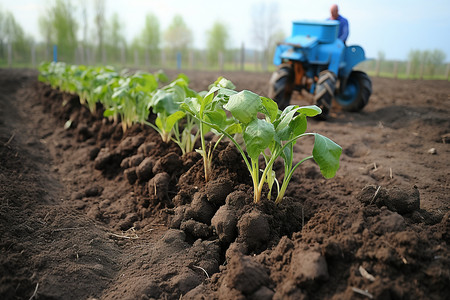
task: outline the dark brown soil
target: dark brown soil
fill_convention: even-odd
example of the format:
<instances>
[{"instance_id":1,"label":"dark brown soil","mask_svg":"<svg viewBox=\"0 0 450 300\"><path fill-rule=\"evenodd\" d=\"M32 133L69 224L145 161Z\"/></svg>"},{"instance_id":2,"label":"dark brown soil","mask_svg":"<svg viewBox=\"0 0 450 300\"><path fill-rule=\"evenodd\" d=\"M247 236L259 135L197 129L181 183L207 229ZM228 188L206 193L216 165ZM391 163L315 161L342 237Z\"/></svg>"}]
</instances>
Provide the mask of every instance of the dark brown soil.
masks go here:
<instances>
[{"instance_id":1,"label":"dark brown soil","mask_svg":"<svg viewBox=\"0 0 450 300\"><path fill-rule=\"evenodd\" d=\"M278 206L268 199L253 205L250 178L239 154L225 141L216 148L212 180L205 185L202 160L196 152L184 156L174 143L164 144L151 128L136 125L123 134L121 126L101 118L102 108L98 106L96 116L79 104L78 97L62 93L37 82L35 71L2 69L0 73L0 299L273 299L444 299L450 295L450 200L449 196L450 160L450 83L445 81L408 81L374 78L372 99L362 113L346 113L334 109L328 122L310 120L308 131L318 132L331 138L343 147L340 169L335 178L327 180L322 177L316 165L309 161L297 169L282 203ZM204 90L220 75L232 80L238 90L247 89L266 96L270 73L223 73L190 71L191 89ZM300 160L311 151L312 141L297 143L295 161ZM307 98L295 94L294 104L309 104ZM176 72L166 71L173 78Z\"/></svg>"}]
</instances>

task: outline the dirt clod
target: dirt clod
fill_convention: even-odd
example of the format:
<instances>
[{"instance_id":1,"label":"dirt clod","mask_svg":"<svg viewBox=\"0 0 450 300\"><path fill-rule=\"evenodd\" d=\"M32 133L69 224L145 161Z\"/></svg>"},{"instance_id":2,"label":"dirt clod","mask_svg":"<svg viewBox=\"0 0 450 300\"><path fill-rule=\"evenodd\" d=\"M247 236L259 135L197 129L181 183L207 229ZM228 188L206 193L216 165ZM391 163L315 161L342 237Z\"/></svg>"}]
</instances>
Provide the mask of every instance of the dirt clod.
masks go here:
<instances>
[{"instance_id":1,"label":"dirt clod","mask_svg":"<svg viewBox=\"0 0 450 300\"><path fill-rule=\"evenodd\" d=\"M263 286L267 286L270 282L270 278L267 271L264 267L249 256L241 255L236 255L228 262L228 266L227 273L221 285L231 287L239 291L244 295L250 295L259 290Z\"/></svg>"},{"instance_id":2,"label":"dirt clod","mask_svg":"<svg viewBox=\"0 0 450 300\"><path fill-rule=\"evenodd\" d=\"M217 211L211 221L211 224L215 230L215 231L218 236L220 241L226 243L232 243L237 236L237 217L236 212L234 208L228 205L222 205Z\"/></svg>"},{"instance_id":3,"label":"dirt clod","mask_svg":"<svg viewBox=\"0 0 450 300\"><path fill-rule=\"evenodd\" d=\"M239 219L238 224L239 240L244 241L248 246L249 250L256 250L268 241L270 237L270 228L267 216L262 213L258 210L255 209L250 212L245 214Z\"/></svg>"},{"instance_id":4,"label":"dirt clod","mask_svg":"<svg viewBox=\"0 0 450 300\"><path fill-rule=\"evenodd\" d=\"M408 189L403 189L398 187L394 187L389 190L387 199L385 199L384 204L391 210L397 212L401 214L408 214L420 209L420 196L419 191L417 187L413 187Z\"/></svg>"},{"instance_id":5,"label":"dirt clod","mask_svg":"<svg viewBox=\"0 0 450 300\"><path fill-rule=\"evenodd\" d=\"M208 201L218 206L225 204L225 200L229 193L230 194L233 190L233 185L232 181L226 178L221 177L221 178L211 181L209 181L206 185L206 193Z\"/></svg>"},{"instance_id":6,"label":"dirt clod","mask_svg":"<svg viewBox=\"0 0 450 300\"><path fill-rule=\"evenodd\" d=\"M155 163L154 158L152 157L147 157L140 163L136 169L137 178L142 182L148 181L152 176L153 174L152 170Z\"/></svg>"}]
</instances>

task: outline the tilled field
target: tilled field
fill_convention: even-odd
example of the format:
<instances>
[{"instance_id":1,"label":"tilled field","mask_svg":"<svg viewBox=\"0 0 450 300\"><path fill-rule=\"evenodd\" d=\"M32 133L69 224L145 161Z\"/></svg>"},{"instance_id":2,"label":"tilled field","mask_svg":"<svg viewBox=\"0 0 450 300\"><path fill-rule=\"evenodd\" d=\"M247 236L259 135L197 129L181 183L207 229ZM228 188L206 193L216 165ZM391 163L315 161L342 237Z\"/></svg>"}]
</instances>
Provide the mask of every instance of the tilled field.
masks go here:
<instances>
[{"instance_id":1,"label":"tilled field","mask_svg":"<svg viewBox=\"0 0 450 300\"><path fill-rule=\"evenodd\" d=\"M135 125L123 135L121 127L91 114L79 104L78 97L60 93L36 81L35 71L2 69L0 73L0 279L0 298L5 299L380 299L445 299L450 293L450 188L450 83L443 81L407 81L373 78L373 94L368 105L362 113L345 113L335 109L327 122L309 121L307 130L328 136L343 147L340 169L335 178L327 180L322 177L316 165L309 161L297 169L282 203L278 206L267 200L253 205L251 181L239 154L226 141L219 145L213 163L213 178L208 184L204 184L202 159L194 153L183 156L175 144L162 144L158 135L150 128ZM239 90L247 89L262 95L266 94L271 73L221 73L190 71L191 89L204 90L220 75L230 79ZM295 145L297 162L311 151L312 142ZM295 96L294 104L309 104L305 97ZM63 129L68 118L74 121L69 129ZM177 73L168 70L170 78Z\"/></svg>"}]
</instances>

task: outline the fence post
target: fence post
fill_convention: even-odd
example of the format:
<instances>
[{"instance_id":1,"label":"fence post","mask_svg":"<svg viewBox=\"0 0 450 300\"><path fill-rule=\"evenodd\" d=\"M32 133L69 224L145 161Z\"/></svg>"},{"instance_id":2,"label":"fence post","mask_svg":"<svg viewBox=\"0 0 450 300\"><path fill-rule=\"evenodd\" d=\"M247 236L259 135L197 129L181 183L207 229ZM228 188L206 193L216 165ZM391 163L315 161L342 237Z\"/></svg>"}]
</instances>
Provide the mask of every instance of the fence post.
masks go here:
<instances>
[{"instance_id":1,"label":"fence post","mask_svg":"<svg viewBox=\"0 0 450 300\"><path fill-rule=\"evenodd\" d=\"M448 82L449 79L450 73L450 63L448 63L447 66L446 71L446 75L445 76Z\"/></svg>"},{"instance_id":2,"label":"fence post","mask_svg":"<svg viewBox=\"0 0 450 300\"><path fill-rule=\"evenodd\" d=\"M178 51L176 56L177 64L177 69L180 70L181 70L181 61L182 57L181 56L181 52Z\"/></svg>"},{"instance_id":3,"label":"fence post","mask_svg":"<svg viewBox=\"0 0 450 300\"><path fill-rule=\"evenodd\" d=\"M35 67L36 65L36 46L34 42L33 41L31 48L31 59L32 67Z\"/></svg>"},{"instance_id":4,"label":"fence post","mask_svg":"<svg viewBox=\"0 0 450 300\"><path fill-rule=\"evenodd\" d=\"M57 62L57 45L54 45L53 48L53 61L56 62Z\"/></svg>"},{"instance_id":5,"label":"fence post","mask_svg":"<svg viewBox=\"0 0 450 300\"><path fill-rule=\"evenodd\" d=\"M409 61L407 62L406 73L406 78L408 79L410 78L411 66L411 61Z\"/></svg>"},{"instance_id":6,"label":"fence post","mask_svg":"<svg viewBox=\"0 0 450 300\"><path fill-rule=\"evenodd\" d=\"M8 61L8 67L11 68L12 66L12 47L11 43L8 43L7 48L8 55L7 53Z\"/></svg>"},{"instance_id":7,"label":"fence post","mask_svg":"<svg viewBox=\"0 0 450 300\"><path fill-rule=\"evenodd\" d=\"M139 66L139 54L137 50L138 49L135 49L134 54L134 64L136 67Z\"/></svg>"},{"instance_id":8,"label":"fence post","mask_svg":"<svg viewBox=\"0 0 450 300\"><path fill-rule=\"evenodd\" d=\"M377 77L379 77L381 65L381 61L379 58L376 62L376 66L375 75Z\"/></svg>"},{"instance_id":9,"label":"fence post","mask_svg":"<svg viewBox=\"0 0 450 300\"><path fill-rule=\"evenodd\" d=\"M223 71L224 67L224 57L223 52L220 51L218 54L219 66L220 71Z\"/></svg>"},{"instance_id":10,"label":"fence post","mask_svg":"<svg viewBox=\"0 0 450 300\"><path fill-rule=\"evenodd\" d=\"M240 63L240 67L241 71L244 71L245 63L245 45L243 42L241 45L241 52Z\"/></svg>"},{"instance_id":11,"label":"fence post","mask_svg":"<svg viewBox=\"0 0 450 300\"><path fill-rule=\"evenodd\" d=\"M394 78L397 79L398 77L398 61L395 61L394 64L394 71L393 69L394 74Z\"/></svg>"},{"instance_id":12,"label":"fence post","mask_svg":"<svg viewBox=\"0 0 450 300\"><path fill-rule=\"evenodd\" d=\"M422 60L420 67L420 79L423 80L424 72L424 65L425 65L423 61Z\"/></svg>"}]
</instances>

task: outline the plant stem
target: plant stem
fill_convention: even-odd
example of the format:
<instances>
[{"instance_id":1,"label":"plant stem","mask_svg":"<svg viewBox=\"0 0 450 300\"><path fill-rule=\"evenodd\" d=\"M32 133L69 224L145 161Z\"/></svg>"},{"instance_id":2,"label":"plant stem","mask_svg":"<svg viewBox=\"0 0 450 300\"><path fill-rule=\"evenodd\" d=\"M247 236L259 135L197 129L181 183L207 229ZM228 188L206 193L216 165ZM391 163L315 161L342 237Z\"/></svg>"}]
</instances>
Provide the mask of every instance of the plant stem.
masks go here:
<instances>
[{"instance_id":1,"label":"plant stem","mask_svg":"<svg viewBox=\"0 0 450 300\"><path fill-rule=\"evenodd\" d=\"M280 203L283 198L286 191L288 185L292 177L295 170L300 164L309 159L313 158L313 156L308 156L296 164L293 168L289 168L288 172L284 174L286 175L285 176L283 180L282 186L278 195L275 201L276 204Z\"/></svg>"},{"instance_id":2,"label":"plant stem","mask_svg":"<svg viewBox=\"0 0 450 300\"><path fill-rule=\"evenodd\" d=\"M260 180L259 183L258 187L258 191L257 191L259 195L258 197L258 201L255 201L255 203L258 202L261 196L262 191L266 176L269 171L272 170L272 166L275 160L278 155L275 152L274 154L270 159L268 163L267 163ZM259 169L257 169L258 174L259 176ZM256 195L256 190L255 193ZM256 167L258 167L257 165Z\"/></svg>"},{"instance_id":3,"label":"plant stem","mask_svg":"<svg viewBox=\"0 0 450 300\"><path fill-rule=\"evenodd\" d=\"M200 131L202 150L202 154L204 163L205 181L206 182L208 182L209 178L210 169L210 165L208 159L208 154L206 150L206 145L204 137L203 128L203 124L201 124L200 127Z\"/></svg>"},{"instance_id":4,"label":"plant stem","mask_svg":"<svg viewBox=\"0 0 450 300\"><path fill-rule=\"evenodd\" d=\"M261 196L262 188L260 188L259 179L259 164L258 160L255 160L251 159L251 163L252 167L251 174L252 179L254 188L254 203L258 203L260 200Z\"/></svg>"}]
</instances>

